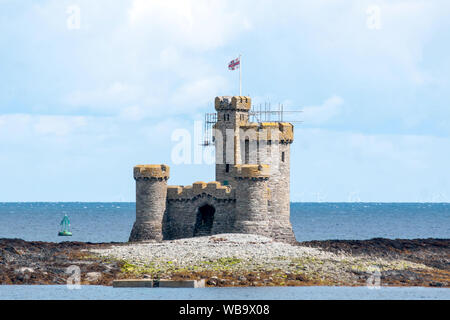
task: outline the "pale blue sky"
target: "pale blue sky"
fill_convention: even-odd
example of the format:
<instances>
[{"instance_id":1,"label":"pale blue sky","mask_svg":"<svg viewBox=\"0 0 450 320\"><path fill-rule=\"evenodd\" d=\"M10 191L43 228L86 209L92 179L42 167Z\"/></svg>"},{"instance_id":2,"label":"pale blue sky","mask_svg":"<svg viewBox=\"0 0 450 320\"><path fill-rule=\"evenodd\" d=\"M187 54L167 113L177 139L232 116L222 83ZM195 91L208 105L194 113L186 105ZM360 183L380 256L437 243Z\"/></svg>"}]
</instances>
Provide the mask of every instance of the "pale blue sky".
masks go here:
<instances>
[{"instance_id":1,"label":"pale blue sky","mask_svg":"<svg viewBox=\"0 0 450 320\"><path fill-rule=\"evenodd\" d=\"M24 1L0 0L0 201L134 201L133 165L145 163L168 163L172 168L169 183L186 185L198 180L209 181L214 179L214 167L207 165L173 165L170 160L172 147L171 134L177 128L193 129L193 120L201 120L204 112L213 112L214 96L238 94L238 71L229 71L226 63L243 53L243 93L252 97L255 103L283 103L286 107L302 107L301 123L296 125L291 167L291 201L450 201L450 3L446 1L377 1L324 0L314 1L166 1L122 0L70 1L56 0ZM78 30L74 16L73 6L80 9L80 24Z\"/></svg>"}]
</instances>

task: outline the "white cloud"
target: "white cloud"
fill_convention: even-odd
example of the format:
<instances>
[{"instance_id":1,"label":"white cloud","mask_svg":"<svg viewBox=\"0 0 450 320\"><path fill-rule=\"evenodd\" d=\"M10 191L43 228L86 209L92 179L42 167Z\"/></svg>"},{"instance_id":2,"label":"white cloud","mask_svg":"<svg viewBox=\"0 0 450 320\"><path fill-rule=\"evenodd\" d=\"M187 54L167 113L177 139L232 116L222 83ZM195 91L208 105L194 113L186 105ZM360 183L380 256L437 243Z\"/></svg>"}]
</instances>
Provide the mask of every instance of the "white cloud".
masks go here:
<instances>
[{"instance_id":1,"label":"white cloud","mask_svg":"<svg viewBox=\"0 0 450 320\"><path fill-rule=\"evenodd\" d=\"M251 26L250 22L237 6L221 1L147 1L135 0L129 2L129 9L124 12L125 20L111 28L109 32L102 30L102 38L95 42L89 41L99 54L89 57L89 67L86 71L86 77L90 77L91 86L73 89L61 99L65 109L71 111L90 112L103 115L119 115L123 119L135 121L141 118L155 118L168 115L192 113L204 108L208 102L212 102L215 95L228 93L229 86L228 79L220 74L227 69L225 60L218 70L211 58L206 56L207 52L230 43ZM109 46L103 46L106 38Z\"/></svg>"},{"instance_id":2,"label":"white cloud","mask_svg":"<svg viewBox=\"0 0 450 320\"><path fill-rule=\"evenodd\" d=\"M209 77L201 78L185 84L178 88L176 92L174 92L173 98L170 100L176 105L180 105L184 107L188 107L191 113L196 110L196 106L203 105L208 102L213 101L213 97L221 93L225 92L228 87L226 80L222 77L218 76L211 76Z\"/></svg>"},{"instance_id":3,"label":"white cloud","mask_svg":"<svg viewBox=\"0 0 450 320\"><path fill-rule=\"evenodd\" d=\"M151 1L141 0L134 0L128 14L131 27L134 30L138 29L145 32L147 39L151 39L165 43L170 42L193 49L200 50L206 50L215 48L223 45L240 32L250 28L250 22L232 3L214 0L175 0L171 1L155 0Z\"/></svg>"},{"instance_id":4,"label":"white cloud","mask_svg":"<svg viewBox=\"0 0 450 320\"><path fill-rule=\"evenodd\" d=\"M64 100L69 105L69 109L89 111L106 115L118 116L126 120L130 120L135 121L147 118L155 118L164 117L171 115L193 114L203 107L217 95L226 93L229 87L227 80L221 76L201 76L191 75L191 79L186 79L177 86L173 86L171 90L157 90L157 85L151 90L146 90L142 87L135 86L117 82L112 84L108 87L96 90L76 91L69 94Z\"/></svg>"},{"instance_id":5,"label":"white cloud","mask_svg":"<svg viewBox=\"0 0 450 320\"><path fill-rule=\"evenodd\" d=\"M129 106L124 109L120 112L119 117L125 120L134 121L138 121L143 119L148 116L148 114L142 107L138 106Z\"/></svg>"},{"instance_id":6,"label":"white cloud","mask_svg":"<svg viewBox=\"0 0 450 320\"><path fill-rule=\"evenodd\" d=\"M250 17L257 28L277 29L281 17L285 28L289 28L289 37L294 41L301 40L317 57L321 57L329 64L335 63L337 68L341 68L352 75L395 81L400 78L416 85L427 84L435 79L421 65L426 47L436 28L436 21L445 20L448 4L442 1L405 0L401 1L379 0L364 0L358 1L336 0L298 1L286 1L281 6L270 6L271 1L261 2L256 12ZM380 9L381 27L375 30L367 27L367 9L374 6Z\"/></svg>"},{"instance_id":7,"label":"white cloud","mask_svg":"<svg viewBox=\"0 0 450 320\"><path fill-rule=\"evenodd\" d=\"M68 146L72 143L76 146L85 145L83 146L100 147L129 148L130 144L138 143L138 149L144 144L166 146L170 140L171 129L192 125L187 121L181 121L175 118L166 117L162 120L146 121L143 115L144 111L138 106L131 106L122 113L116 116L61 116L34 114L6 114L0 115L0 142L18 146L24 143L40 144L47 147L53 143Z\"/></svg>"},{"instance_id":8,"label":"white cloud","mask_svg":"<svg viewBox=\"0 0 450 320\"><path fill-rule=\"evenodd\" d=\"M120 117L102 117L57 116L22 114L2 114L0 118L0 175L5 183L0 184L0 201L115 201L118 193L125 194L128 201L133 201L133 190L132 167L138 163L167 163L170 159L170 131L186 124L174 119L168 118L161 122L155 121L151 122L147 121L133 122L125 121Z\"/></svg>"},{"instance_id":9,"label":"white cloud","mask_svg":"<svg viewBox=\"0 0 450 320\"><path fill-rule=\"evenodd\" d=\"M450 147L450 139L433 136L425 135L387 134L366 134L358 132L352 132L318 129L296 128L296 139L299 145L304 145L296 148L314 149L317 148L325 150L334 157L346 157L357 161L361 163L379 165L383 162L387 165L392 164L392 166L400 165L404 168L415 169L431 169L430 164L434 162L445 163L445 158L433 159L437 153L448 153L448 151L436 152L441 148ZM332 165L332 158L317 157L319 162L328 162ZM445 156L450 158L450 153Z\"/></svg>"},{"instance_id":10,"label":"white cloud","mask_svg":"<svg viewBox=\"0 0 450 320\"><path fill-rule=\"evenodd\" d=\"M325 123L331 119L337 116L341 112L342 106L344 102L342 98L338 96L332 96L325 101L322 105L318 106L308 106L303 108L302 120L305 122L305 125L317 125Z\"/></svg>"},{"instance_id":11,"label":"white cloud","mask_svg":"<svg viewBox=\"0 0 450 320\"><path fill-rule=\"evenodd\" d=\"M108 111L116 111L114 110L121 107L125 104L133 103L145 97L144 91L141 87L121 82L114 82L106 87L93 90L78 90L71 93L66 96L65 101L67 104L73 107L85 107L89 109Z\"/></svg>"},{"instance_id":12,"label":"white cloud","mask_svg":"<svg viewBox=\"0 0 450 320\"><path fill-rule=\"evenodd\" d=\"M48 136L61 137L68 136L88 125L88 118L83 116L66 116L44 115L18 114L5 114L0 116L0 140L5 141L12 142L12 141L32 139L39 137Z\"/></svg>"},{"instance_id":13,"label":"white cloud","mask_svg":"<svg viewBox=\"0 0 450 320\"><path fill-rule=\"evenodd\" d=\"M76 116L72 117L66 116L38 116L33 126L34 129L37 134L49 135L64 136L69 134L78 129L86 126L87 124L86 118L82 116Z\"/></svg>"}]
</instances>

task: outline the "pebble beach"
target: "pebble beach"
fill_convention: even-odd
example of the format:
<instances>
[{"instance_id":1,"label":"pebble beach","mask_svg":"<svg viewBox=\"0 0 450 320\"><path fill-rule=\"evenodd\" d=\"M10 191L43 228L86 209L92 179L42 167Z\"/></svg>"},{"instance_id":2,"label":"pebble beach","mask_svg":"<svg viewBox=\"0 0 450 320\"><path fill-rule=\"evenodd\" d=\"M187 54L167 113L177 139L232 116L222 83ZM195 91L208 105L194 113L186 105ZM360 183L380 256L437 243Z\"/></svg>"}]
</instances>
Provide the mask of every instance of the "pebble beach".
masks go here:
<instances>
[{"instance_id":1,"label":"pebble beach","mask_svg":"<svg viewBox=\"0 0 450 320\"><path fill-rule=\"evenodd\" d=\"M301 243L293 244L278 242L264 236L245 234L221 234L217 235L160 242L135 243L90 250L101 257L125 261L125 270L136 275L146 275L150 277L165 278L180 278L193 277L214 278L208 282L212 285L221 284L234 286L239 285L292 284L290 285L311 284L356 285L367 284L367 280L372 276L390 273L394 275L413 270L420 273L429 273L433 268L422 263L387 254L383 256L360 253L356 254L343 250L331 251Z\"/></svg>"},{"instance_id":2,"label":"pebble beach","mask_svg":"<svg viewBox=\"0 0 450 320\"><path fill-rule=\"evenodd\" d=\"M123 243L55 242L26 241L18 239L0 239L0 284L65 284L75 268L79 268L81 285L112 285L113 280L150 278L155 279L190 280L206 279L206 286L218 287L237 286L365 286L369 285L402 286L450 287L450 239L408 239L334 240L299 242L291 244L276 241L262 236L247 234L219 234L211 236L156 242Z\"/></svg>"}]
</instances>

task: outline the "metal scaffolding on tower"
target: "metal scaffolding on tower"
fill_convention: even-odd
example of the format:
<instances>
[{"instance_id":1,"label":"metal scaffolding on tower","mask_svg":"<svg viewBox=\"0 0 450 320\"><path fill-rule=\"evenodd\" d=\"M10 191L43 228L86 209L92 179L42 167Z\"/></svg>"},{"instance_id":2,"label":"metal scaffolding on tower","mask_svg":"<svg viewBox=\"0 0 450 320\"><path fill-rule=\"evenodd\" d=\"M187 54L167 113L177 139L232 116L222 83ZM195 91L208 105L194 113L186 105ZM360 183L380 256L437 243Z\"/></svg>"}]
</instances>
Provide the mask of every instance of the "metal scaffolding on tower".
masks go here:
<instances>
[{"instance_id":1,"label":"metal scaffolding on tower","mask_svg":"<svg viewBox=\"0 0 450 320\"><path fill-rule=\"evenodd\" d=\"M260 104L252 108L249 112L249 121L258 123L263 122L273 122L275 123L280 122L299 123L304 122L291 117L296 114L303 112L302 110L285 110L283 104L278 104L277 108L273 110L270 102L265 102L264 105ZM213 131L213 127L217 120L217 113L206 113L204 117L203 132L203 137L201 145L205 147L214 145Z\"/></svg>"}]
</instances>

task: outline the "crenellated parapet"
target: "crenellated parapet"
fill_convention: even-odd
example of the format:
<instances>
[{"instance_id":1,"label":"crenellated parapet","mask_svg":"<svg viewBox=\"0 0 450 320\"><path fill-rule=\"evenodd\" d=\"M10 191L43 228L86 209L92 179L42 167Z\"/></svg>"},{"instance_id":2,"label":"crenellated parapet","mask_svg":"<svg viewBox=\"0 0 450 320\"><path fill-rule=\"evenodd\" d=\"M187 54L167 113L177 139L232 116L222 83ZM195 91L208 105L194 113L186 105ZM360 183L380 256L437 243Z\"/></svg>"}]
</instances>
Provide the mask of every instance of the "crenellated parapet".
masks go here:
<instances>
[{"instance_id":1,"label":"crenellated parapet","mask_svg":"<svg viewBox=\"0 0 450 320\"><path fill-rule=\"evenodd\" d=\"M217 111L228 110L245 111L249 111L251 108L251 98L246 96L220 96L215 98L215 108Z\"/></svg>"},{"instance_id":2,"label":"crenellated parapet","mask_svg":"<svg viewBox=\"0 0 450 320\"><path fill-rule=\"evenodd\" d=\"M169 166L162 164L160 165L138 165L134 167L134 179L137 180L168 180L170 175L170 170Z\"/></svg>"},{"instance_id":3,"label":"crenellated parapet","mask_svg":"<svg viewBox=\"0 0 450 320\"><path fill-rule=\"evenodd\" d=\"M243 132L242 136L246 139L252 140L267 141L271 141L283 143L292 143L294 139L294 128L292 124L287 122L263 122L257 123L253 122L249 122L244 125L241 125L240 128Z\"/></svg>"},{"instance_id":4,"label":"crenellated parapet","mask_svg":"<svg viewBox=\"0 0 450 320\"><path fill-rule=\"evenodd\" d=\"M189 186L169 186L167 190L167 196L168 200L182 200L180 199L188 200L193 199L204 194L212 197L216 199L234 199L234 193L229 186L224 186L220 183L216 181L207 183L205 182L196 182Z\"/></svg>"},{"instance_id":5,"label":"crenellated parapet","mask_svg":"<svg viewBox=\"0 0 450 320\"><path fill-rule=\"evenodd\" d=\"M257 179L268 180L270 176L270 167L269 165L261 164L245 164L241 165L236 165L233 167L235 179Z\"/></svg>"}]
</instances>

